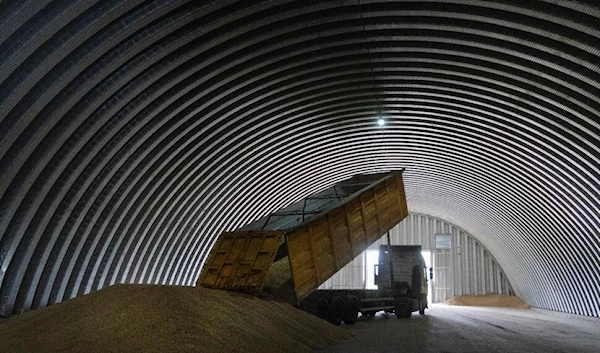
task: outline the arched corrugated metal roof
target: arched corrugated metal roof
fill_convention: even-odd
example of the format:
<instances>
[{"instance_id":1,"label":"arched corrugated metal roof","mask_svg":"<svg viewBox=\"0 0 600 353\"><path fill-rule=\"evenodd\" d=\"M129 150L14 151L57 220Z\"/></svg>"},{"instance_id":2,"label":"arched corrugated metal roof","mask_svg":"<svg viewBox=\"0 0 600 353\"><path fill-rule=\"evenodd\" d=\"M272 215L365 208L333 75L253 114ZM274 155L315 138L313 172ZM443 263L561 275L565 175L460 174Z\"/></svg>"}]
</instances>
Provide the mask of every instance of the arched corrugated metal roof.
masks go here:
<instances>
[{"instance_id":1,"label":"arched corrugated metal roof","mask_svg":"<svg viewBox=\"0 0 600 353\"><path fill-rule=\"evenodd\" d=\"M536 307L594 316L600 316L600 225L599 216L600 8L591 1L300 1L141 1L28 1L0 2L0 312L4 315L53 303L118 282L193 284L216 235L223 229L232 229L353 174L404 168L410 210L442 218L475 235L499 261L520 296ZM382 128L376 122L380 116L387 121Z\"/></svg>"}]
</instances>

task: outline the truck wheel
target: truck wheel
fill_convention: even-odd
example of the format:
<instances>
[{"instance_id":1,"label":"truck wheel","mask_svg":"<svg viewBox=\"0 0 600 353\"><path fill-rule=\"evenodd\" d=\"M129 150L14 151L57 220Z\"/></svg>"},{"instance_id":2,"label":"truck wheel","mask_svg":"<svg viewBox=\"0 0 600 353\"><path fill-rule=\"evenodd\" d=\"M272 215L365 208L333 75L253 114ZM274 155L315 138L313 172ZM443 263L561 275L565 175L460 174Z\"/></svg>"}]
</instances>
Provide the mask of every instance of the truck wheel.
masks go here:
<instances>
[{"instance_id":1,"label":"truck wheel","mask_svg":"<svg viewBox=\"0 0 600 353\"><path fill-rule=\"evenodd\" d=\"M325 298L319 298L316 304L314 315L324 320L329 320L330 312L330 306L328 300Z\"/></svg>"},{"instance_id":2,"label":"truck wheel","mask_svg":"<svg viewBox=\"0 0 600 353\"><path fill-rule=\"evenodd\" d=\"M419 310L419 314L421 315L425 315L425 308L423 308Z\"/></svg>"},{"instance_id":3,"label":"truck wheel","mask_svg":"<svg viewBox=\"0 0 600 353\"><path fill-rule=\"evenodd\" d=\"M409 312L410 314L409 303L407 303L405 297L404 299L400 298L396 298L394 302L394 312L397 318L406 318L410 317Z\"/></svg>"},{"instance_id":4,"label":"truck wheel","mask_svg":"<svg viewBox=\"0 0 600 353\"><path fill-rule=\"evenodd\" d=\"M346 304L343 298L339 296L335 296L331 302L330 319L329 321L333 324L337 326L341 325L343 320L346 307Z\"/></svg>"},{"instance_id":5,"label":"truck wheel","mask_svg":"<svg viewBox=\"0 0 600 353\"><path fill-rule=\"evenodd\" d=\"M360 309L360 300L355 296L349 296L346 303L346 310L345 310L343 319L344 323L351 325L351 324L355 324L357 320L359 311Z\"/></svg>"},{"instance_id":6,"label":"truck wheel","mask_svg":"<svg viewBox=\"0 0 600 353\"><path fill-rule=\"evenodd\" d=\"M412 312L407 308L400 308L394 311L397 318L409 318L412 316Z\"/></svg>"}]
</instances>

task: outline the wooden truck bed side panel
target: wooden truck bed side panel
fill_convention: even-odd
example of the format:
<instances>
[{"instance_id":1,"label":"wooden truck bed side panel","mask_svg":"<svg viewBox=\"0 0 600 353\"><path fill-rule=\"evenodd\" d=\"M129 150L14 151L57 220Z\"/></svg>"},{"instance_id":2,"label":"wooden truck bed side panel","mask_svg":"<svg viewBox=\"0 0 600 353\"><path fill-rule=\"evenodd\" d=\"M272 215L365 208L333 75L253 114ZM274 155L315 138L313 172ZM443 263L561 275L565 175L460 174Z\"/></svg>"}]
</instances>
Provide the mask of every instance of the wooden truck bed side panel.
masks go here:
<instances>
[{"instance_id":1,"label":"wooden truck bed side panel","mask_svg":"<svg viewBox=\"0 0 600 353\"><path fill-rule=\"evenodd\" d=\"M321 284L356 257L408 215L403 181L401 173L394 173L391 177L362 192L358 197L332 210L327 214L288 234L287 240L291 271L298 303Z\"/></svg>"},{"instance_id":2,"label":"wooden truck bed side panel","mask_svg":"<svg viewBox=\"0 0 600 353\"><path fill-rule=\"evenodd\" d=\"M261 290L266 276L282 240L284 232L280 231L240 231L236 232L225 232L220 235L202 272L197 284L204 287L253 293Z\"/></svg>"}]
</instances>

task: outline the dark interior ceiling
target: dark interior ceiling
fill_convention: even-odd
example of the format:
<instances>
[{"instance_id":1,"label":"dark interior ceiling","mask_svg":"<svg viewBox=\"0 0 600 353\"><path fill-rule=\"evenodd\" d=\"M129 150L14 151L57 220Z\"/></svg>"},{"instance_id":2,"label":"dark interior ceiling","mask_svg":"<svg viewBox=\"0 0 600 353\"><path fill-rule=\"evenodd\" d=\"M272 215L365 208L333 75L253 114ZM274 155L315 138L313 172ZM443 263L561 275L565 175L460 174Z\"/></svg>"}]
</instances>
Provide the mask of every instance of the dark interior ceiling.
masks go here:
<instances>
[{"instance_id":1,"label":"dark interior ceiling","mask_svg":"<svg viewBox=\"0 0 600 353\"><path fill-rule=\"evenodd\" d=\"M5 0L0 2L0 310L1 316L55 303L117 282L192 285L218 232L236 228L352 175L404 168L410 210L444 219L475 235L500 263L518 294L535 307L599 317L600 313L600 123L600 8L596 1L255 1L213 1L155 0L151 1Z\"/></svg>"}]
</instances>

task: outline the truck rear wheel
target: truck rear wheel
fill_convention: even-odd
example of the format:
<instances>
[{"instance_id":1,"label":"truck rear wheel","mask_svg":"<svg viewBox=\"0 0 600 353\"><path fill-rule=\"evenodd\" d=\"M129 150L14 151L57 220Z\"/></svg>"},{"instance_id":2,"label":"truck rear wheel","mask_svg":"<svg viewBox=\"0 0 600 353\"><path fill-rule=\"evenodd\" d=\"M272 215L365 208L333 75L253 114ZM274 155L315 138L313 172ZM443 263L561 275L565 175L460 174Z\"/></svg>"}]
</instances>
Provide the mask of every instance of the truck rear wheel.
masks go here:
<instances>
[{"instance_id":1,"label":"truck rear wheel","mask_svg":"<svg viewBox=\"0 0 600 353\"><path fill-rule=\"evenodd\" d=\"M399 318L410 318L412 315L412 299L406 298L396 298L394 303L395 305L394 311L398 319Z\"/></svg>"},{"instance_id":2,"label":"truck rear wheel","mask_svg":"<svg viewBox=\"0 0 600 353\"><path fill-rule=\"evenodd\" d=\"M314 314L318 317L324 320L329 320L330 314L330 308L329 301L325 298L319 298L317 301Z\"/></svg>"},{"instance_id":3,"label":"truck rear wheel","mask_svg":"<svg viewBox=\"0 0 600 353\"><path fill-rule=\"evenodd\" d=\"M419 314L421 315L425 315L425 311L428 307L427 299L426 298L424 294L422 297L422 300L419 301Z\"/></svg>"},{"instance_id":4,"label":"truck rear wheel","mask_svg":"<svg viewBox=\"0 0 600 353\"><path fill-rule=\"evenodd\" d=\"M331 302L330 319L329 321L333 324L337 326L341 325L343 320L346 309L346 304L343 298L339 296L334 296Z\"/></svg>"},{"instance_id":5,"label":"truck rear wheel","mask_svg":"<svg viewBox=\"0 0 600 353\"><path fill-rule=\"evenodd\" d=\"M344 323L349 324L355 324L357 320L360 308L360 300L355 296L349 296L346 303L346 310L345 310L343 319Z\"/></svg>"},{"instance_id":6,"label":"truck rear wheel","mask_svg":"<svg viewBox=\"0 0 600 353\"><path fill-rule=\"evenodd\" d=\"M409 318L412 316L412 312L410 310L406 309L399 309L401 310L396 310L395 313L397 318Z\"/></svg>"}]
</instances>

